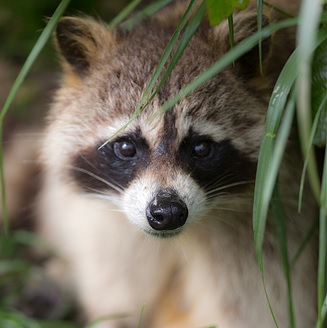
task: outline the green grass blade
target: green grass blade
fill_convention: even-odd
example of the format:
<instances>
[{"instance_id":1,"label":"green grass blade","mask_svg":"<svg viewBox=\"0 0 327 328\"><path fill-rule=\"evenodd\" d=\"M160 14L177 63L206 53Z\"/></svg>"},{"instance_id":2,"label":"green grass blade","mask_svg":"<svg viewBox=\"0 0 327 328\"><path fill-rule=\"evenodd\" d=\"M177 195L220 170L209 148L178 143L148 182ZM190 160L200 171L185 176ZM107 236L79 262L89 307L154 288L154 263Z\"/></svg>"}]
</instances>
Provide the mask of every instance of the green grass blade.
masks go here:
<instances>
[{"instance_id":1,"label":"green grass blade","mask_svg":"<svg viewBox=\"0 0 327 328\"><path fill-rule=\"evenodd\" d=\"M291 18L294 17L294 16L280 9L280 8L273 5L268 2L264 1L261 3L266 6L281 14L287 18Z\"/></svg>"},{"instance_id":2,"label":"green grass blade","mask_svg":"<svg viewBox=\"0 0 327 328\"><path fill-rule=\"evenodd\" d=\"M202 2L192 18L190 20L186 27L182 37L173 56L171 61L168 66L158 86L149 99L148 102L152 101L156 95L158 93L169 77L172 71L182 55L189 42L193 36L201 22L203 18L206 11L206 7L205 2Z\"/></svg>"},{"instance_id":3,"label":"green grass blade","mask_svg":"<svg viewBox=\"0 0 327 328\"><path fill-rule=\"evenodd\" d=\"M321 322L323 323L326 318L327 310L327 295L326 295L324 300L320 314L320 319L315 327L320 328L318 325L320 321Z\"/></svg>"},{"instance_id":4,"label":"green grass blade","mask_svg":"<svg viewBox=\"0 0 327 328\"><path fill-rule=\"evenodd\" d=\"M85 328L95 328L99 326L103 322L109 321L117 319L122 319L127 318L131 316L131 313L116 313L118 314L106 315L102 316L94 320L86 325Z\"/></svg>"},{"instance_id":5,"label":"green grass blade","mask_svg":"<svg viewBox=\"0 0 327 328\"><path fill-rule=\"evenodd\" d=\"M149 99L151 94L158 79L163 70L166 63L180 35L183 29L187 23L198 0L191 0L186 10L178 24L161 57L158 64L142 97L131 116L128 122L123 126L109 139L105 142L98 148L100 148L104 146L115 136L122 131L137 117L139 113L143 111L149 103Z\"/></svg>"},{"instance_id":6,"label":"green grass blade","mask_svg":"<svg viewBox=\"0 0 327 328\"><path fill-rule=\"evenodd\" d=\"M261 250L264 237L264 233L269 205L275 182L276 176L278 171L279 165L276 167L272 167L272 162L277 133L283 116L285 106L291 89L294 84L296 77L296 63L298 50L293 53L284 67L276 84L271 97L267 112L266 127L266 134L264 138L260 149L258 163L256 180L254 198L253 221L254 238L258 257L261 257ZM273 169L274 174L271 173Z\"/></svg>"},{"instance_id":7,"label":"green grass blade","mask_svg":"<svg viewBox=\"0 0 327 328\"><path fill-rule=\"evenodd\" d=\"M41 34L32 50L29 55L16 79L5 102L0 114L0 141L2 141L4 119L19 89L30 69L47 42L51 35L59 19L62 15L66 9L70 1L71 0L62 0L58 7ZM0 142L0 167L2 203L2 213L3 227L4 233L8 234L8 214L6 202L6 195L4 174L3 161L3 153L2 142Z\"/></svg>"},{"instance_id":8,"label":"green grass blade","mask_svg":"<svg viewBox=\"0 0 327 328\"><path fill-rule=\"evenodd\" d=\"M8 311L0 310L0 327L9 328L41 328L40 324L38 323L34 320L22 314L22 313L15 310Z\"/></svg>"},{"instance_id":9,"label":"green grass blade","mask_svg":"<svg viewBox=\"0 0 327 328\"><path fill-rule=\"evenodd\" d=\"M122 10L120 12L108 25L110 29L112 29L114 28L120 23L136 8L142 1L143 0L134 0L131 2Z\"/></svg>"},{"instance_id":10,"label":"green grass blade","mask_svg":"<svg viewBox=\"0 0 327 328\"><path fill-rule=\"evenodd\" d=\"M324 72L326 67L322 65L315 70L314 56L311 50L317 33L317 29L319 22L320 10L323 3L320 1L310 1L304 0L302 9L300 13L300 19L306 23L301 25L298 31L298 42L304 49L299 59L298 102L298 121L302 150L306 159L305 165L308 166L308 173L310 182L316 198L320 198L319 238L319 249L317 286L318 302L318 316L317 327L320 328L324 327L326 311L326 257L327 251L326 247L327 239L327 180L327 151L325 153L324 167L321 188L321 192L319 189L319 177L316 166L315 159L311 145L312 145L314 132L317 130L318 120L325 112L322 108L327 100L323 99L319 109L320 113L316 113L314 123L310 132L311 122L311 105L315 105L315 102L326 93L325 76L323 76L322 91L317 93L314 91L319 91L316 85L313 89L311 83L315 84L316 71L319 75ZM327 144L327 135L326 130L322 130L320 135L326 135L323 144ZM326 55L324 52L321 63L324 64Z\"/></svg>"},{"instance_id":11,"label":"green grass blade","mask_svg":"<svg viewBox=\"0 0 327 328\"><path fill-rule=\"evenodd\" d=\"M143 304L141 309L141 313L140 314L138 323L137 328L141 328L141 327L143 316L145 309L145 304Z\"/></svg>"},{"instance_id":12,"label":"green grass blade","mask_svg":"<svg viewBox=\"0 0 327 328\"><path fill-rule=\"evenodd\" d=\"M136 116L139 112L141 110L148 104L148 99L164 67L181 33L192 13L192 11L198 0L192 0L189 5L181 19L167 46L164 51L162 56L150 81L148 86L139 104L135 110L132 116Z\"/></svg>"},{"instance_id":13,"label":"green grass blade","mask_svg":"<svg viewBox=\"0 0 327 328\"><path fill-rule=\"evenodd\" d=\"M228 18L229 35L230 47L231 48L235 47L234 46L234 28L233 19L233 15L230 15Z\"/></svg>"},{"instance_id":14,"label":"green grass blade","mask_svg":"<svg viewBox=\"0 0 327 328\"><path fill-rule=\"evenodd\" d=\"M1 192L2 220L1 224L2 223L2 228L5 235L7 235L9 231L9 222L7 204L6 195L5 180L3 163L4 163L3 147L2 143L3 129L3 122L1 119L0 124L0 174Z\"/></svg>"},{"instance_id":15,"label":"green grass blade","mask_svg":"<svg viewBox=\"0 0 327 328\"><path fill-rule=\"evenodd\" d=\"M283 116L285 106L291 89L295 82L297 75L297 59L301 49L299 48L293 52L293 53L285 65L277 81L271 97L268 109L266 123L266 133L260 150L258 163L256 183L254 198L253 221L255 241L257 250L261 250L266 218L268 212L269 204L273 190L278 169L281 158L275 159L273 153L275 145L275 141ZM317 46L323 41L324 36L322 33L318 35Z\"/></svg>"},{"instance_id":16,"label":"green grass blade","mask_svg":"<svg viewBox=\"0 0 327 328\"><path fill-rule=\"evenodd\" d=\"M138 24L143 20L151 16L159 10L174 0L162 0L158 1L158 0L153 3L152 3L147 6L142 10L138 12L130 18L120 24L121 25L119 26L128 31L131 30ZM112 21L109 26L112 28L119 24L120 21L124 20L124 18L131 12L125 12L127 13L116 22Z\"/></svg>"},{"instance_id":17,"label":"green grass blade","mask_svg":"<svg viewBox=\"0 0 327 328\"><path fill-rule=\"evenodd\" d=\"M297 32L297 41L298 45L301 49L298 60L298 72L299 74L297 82L297 113L300 142L304 158L306 155L309 148L308 175L312 190L317 200L320 196L320 184L318 171L313 150L308 147L308 142L310 134L311 124L311 64L312 66L314 44L317 37L322 5L322 0L303 0L302 3L299 16L300 22L306 22L299 25Z\"/></svg>"},{"instance_id":18,"label":"green grass blade","mask_svg":"<svg viewBox=\"0 0 327 328\"><path fill-rule=\"evenodd\" d=\"M263 4L262 0L257 0L257 27L259 32L261 31L262 27L262 4ZM263 69L262 52L262 40L260 39L258 44L259 54L259 59L260 71L262 75L263 73Z\"/></svg>"},{"instance_id":19,"label":"green grass blade","mask_svg":"<svg viewBox=\"0 0 327 328\"><path fill-rule=\"evenodd\" d=\"M272 198L272 208L276 222L277 233L279 238L281 248L281 252L285 277L287 286L288 297L289 319L289 327L294 328L295 326L294 312L293 308L292 295L292 290L290 269L290 265L287 246L286 223L285 225L286 220L277 185L275 186Z\"/></svg>"},{"instance_id":20,"label":"green grass blade","mask_svg":"<svg viewBox=\"0 0 327 328\"><path fill-rule=\"evenodd\" d=\"M273 139L269 142L270 137L266 135L265 139L268 138L269 146L267 155L265 152L264 143L261 149L261 153L265 158L266 167L267 171L263 172L258 169L256 181L254 208L259 207L261 210L254 210L254 238L255 248L263 283L264 285L264 271L262 257L262 248L267 215L269 206L276 180L278 172L291 128L295 110L295 93L292 92L285 109L284 116L279 129L277 138ZM271 311L272 311L268 295L266 294L268 304ZM259 194L258 192L257 186L261 185L262 189ZM271 312L271 313L275 321L275 319L273 312ZM260 218L255 216L255 215L259 214Z\"/></svg>"},{"instance_id":21,"label":"green grass blade","mask_svg":"<svg viewBox=\"0 0 327 328\"><path fill-rule=\"evenodd\" d=\"M258 44L259 40L269 37L272 33L280 29L287 27L296 25L297 19L293 18L263 28L260 32L256 32L245 40L236 45L234 48L229 51L216 62L211 66L204 72L197 77L189 84L180 90L176 95L172 97L165 103L162 106L158 112L158 114L161 114L168 110L183 98L203 84L225 68L230 65L238 58L250 50Z\"/></svg>"},{"instance_id":22,"label":"green grass blade","mask_svg":"<svg viewBox=\"0 0 327 328\"><path fill-rule=\"evenodd\" d=\"M313 62L312 67L312 83L311 87L312 95L312 111L314 115L320 107L323 100L327 93L327 32L326 28L324 33L326 38L322 44L317 48L314 54ZM326 146L325 141L326 141L327 127L327 105L325 105L323 113L321 114L314 140L314 144L319 147L323 147Z\"/></svg>"},{"instance_id":23,"label":"green grass blade","mask_svg":"<svg viewBox=\"0 0 327 328\"><path fill-rule=\"evenodd\" d=\"M316 137L319 121L320 121L325 109L326 109L327 99L327 92L324 98L323 98L319 107L315 115L315 117L312 125L308 142L308 149L306 153L301 179L300 188L298 207L299 212L301 210L301 206L303 195L306 171L310 155L310 148L311 150L314 142L315 135Z\"/></svg>"},{"instance_id":24,"label":"green grass blade","mask_svg":"<svg viewBox=\"0 0 327 328\"><path fill-rule=\"evenodd\" d=\"M315 234L318 229L319 225L319 221L317 220L316 220L308 232L301 244L298 250L291 261L291 266L294 266L297 261L302 253L302 252L308 244L310 242L311 242Z\"/></svg>"},{"instance_id":25,"label":"green grass blade","mask_svg":"<svg viewBox=\"0 0 327 328\"><path fill-rule=\"evenodd\" d=\"M270 103L268 108L266 125L266 134L261 146L258 163L254 200L253 217L253 222L255 246L259 265L261 272L263 284L264 284L264 273L262 259L262 246L264 238L264 234L268 210L277 175L291 126L295 103L295 90L289 98L290 90L295 83L297 75L297 61L298 55L301 49L297 49L292 55L284 67L277 82L271 97ZM318 46L323 40L324 35L320 34L315 46ZM289 101L284 114L284 110L288 97ZM279 138L277 139L277 132L279 133Z\"/></svg>"},{"instance_id":26,"label":"green grass blade","mask_svg":"<svg viewBox=\"0 0 327 328\"><path fill-rule=\"evenodd\" d=\"M317 327L320 328L324 327L324 317L326 316L322 314L326 311L325 307L326 307L324 300L326 297L326 276L327 272L326 268L327 246L327 150L325 153L322 181L321 197L320 214L319 248L318 269L318 320ZM327 143L327 137L326 140Z\"/></svg>"},{"instance_id":27,"label":"green grass blade","mask_svg":"<svg viewBox=\"0 0 327 328\"><path fill-rule=\"evenodd\" d=\"M40 53L49 39L58 21L66 9L70 1L71 0L62 0L55 12L51 18L42 32L35 45L30 53L14 83L14 84L2 109L0 115L0 121L2 122L9 108L10 107L17 92L24 80L27 74L37 58Z\"/></svg>"}]
</instances>

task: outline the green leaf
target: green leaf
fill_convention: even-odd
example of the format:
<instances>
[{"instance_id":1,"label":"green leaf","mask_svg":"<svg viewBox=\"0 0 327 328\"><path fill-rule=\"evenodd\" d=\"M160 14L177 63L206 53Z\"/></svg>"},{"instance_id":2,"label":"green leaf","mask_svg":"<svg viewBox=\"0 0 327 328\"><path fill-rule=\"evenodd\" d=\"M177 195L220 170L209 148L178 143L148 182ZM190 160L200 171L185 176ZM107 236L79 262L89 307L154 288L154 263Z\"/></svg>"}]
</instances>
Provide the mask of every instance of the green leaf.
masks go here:
<instances>
[{"instance_id":1,"label":"green leaf","mask_svg":"<svg viewBox=\"0 0 327 328\"><path fill-rule=\"evenodd\" d=\"M266 128L266 134L261 147L259 155L257 174L256 185L254 199L254 207L253 220L255 241L258 257L260 254L264 236L265 222L267 216L269 205L273 190L279 166L279 161L272 164L272 160L274 156L274 152L277 133L284 113L284 109L291 89L296 79L296 62L298 51L295 51L285 65L276 84L270 100L267 113Z\"/></svg>"},{"instance_id":2,"label":"green leaf","mask_svg":"<svg viewBox=\"0 0 327 328\"><path fill-rule=\"evenodd\" d=\"M290 263L288 254L287 241L287 237L286 230L287 232L286 223L286 217L284 211L277 184L276 185L273 193L272 202L272 208L276 224L276 228L280 243L281 252L286 283L287 284L288 298L289 322L289 327L295 328L294 311L293 307L292 294L291 276Z\"/></svg>"},{"instance_id":3,"label":"green leaf","mask_svg":"<svg viewBox=\"0 0 327 328\"><path fill-rule=\"evenodd\" d=\"M296 79L298 75L297 65L299 55L303 48L298 48L291 56L285 65L277 81L269 103L266 124L266 134L264 138L260 149L257 172L254 198L253 221L255 247L263 282L264 282L264 275L262 259L262 247L267 216L268 211L278 172L293 119L295 106L296 88L291 89L295 84ZM325 39L323 33L319 33L318 38L314 43L315 48Z\"/></svg>"},{"instance_id":4,"label":"green leaf","mask_svg":"<svg viewBox=\"0 0 327 328\"><path fill-rule=\"evenodd\" d=\"M309 158L307 170L309 179L315 198L319 201L320 189L320 183L316 160L312 149L309 148L309 142L312 118L311 103L311 91L312 69L312 64L315 50L317 46L316 43L315 45L319 30L318 29L323 15L321 15L322 3L320 0L303 0L301 4L299 19L301 20L297 30L297 45L301 50L298 57L298 76L296 84L297 90L297 117L300 141L302 152L306 157L309 151Z\"/></svg>"},{"instance_id":5,"label":"green leaf","mask_svg":"<svg viewBox=\"0 0 327 328\"><path fill-rule=\"evenodd\" d=\"M290 96L284 112L284 116L279 129L277 138L277 131L273 135L267 134L264 139L260 151L260 155L257 174L254 200L253 223L255 247L257 257L268 304L274 321L277 327L276 319L273 312L265 286L264 277L264 272L262 256L262 248L265 228L268 210L278 172L291 128L295 110L295 94L293 90ZM282 109L278 109L280 112Z\"/></svg>"},{"instance_id":6,"label":"green leaf","mask_svg":"<svg viewBox=\"0 0 327 328\"><path fill-rule=\"evenodd\" d=\"M327 150L325 154L323 171L322 182L321 198L319 222L319 247L318 270L318 284L317 288L318 294L318 318L317 327L320 328L325 327L324 323L326 314L326 299L327 281L326 283L327 267L326 265L327 261Z\"/></svg>"},{"instance_id":7,"label":"green leaf","mask_svg":"<svg viewBox=\"0 0 327 328\"><path fill-rule=\"evenodd\" d=\"M168 60L174 48L178 41L180 35L187 24L192 14L193 10L196 5L198 0L191 0L187 8L179 22L161 57L157 66L145 91L140 101L134 110L128 122L123 126L119 130L100 146L100 148L104 146L115 136L126 128L148 105L152 99L151 96L153 94L155 86L159 78L160 74L164 71L164 67Z\"/></svg>"},{"instance_id":8,"label":"green leaf","mask_svg":"<svg viewBox=\"0 0 327 328\"><path fill-rule=\"evenodd\" d=\"M206 8L204 2L199 6L199 7L192 18L190 20L185 28L184 34L183 34L175 52L158 86L152 94L148 101L148 103L153 100L162 87L170 76L172 71L176 65L183 53L188 44L196 31L202 20L204 16Z\"/></svg>"},{"instance_id":9,"label":"green leaf","mask_svg":"<svg viewBox=\"0 0 327 328\"><path fill-rule=\"evenodd\" d=\"M324 99L327 93L327 40L325 40L316 50L314 55L312 69L312 83L311 87L312 97L312 107L313 115L316 115L319 108L323 106L322 112L321 112L314 140L314 145L321 147L326 146L327 122L327 106L326 101L324 104ZM327 36L327 30L326 33Z\"/></svg>"},{"instance_id":10,"label":"green leaf","mask_svg":"<svg viewBox=\"0 0 327 328\"><path fill-rule=\"evenodd\" d=\"M257 0L257 27L258 31L261 31L262 27L262 20L263 14L262 9L263 11L263 5L262 0ZM259 47L259 59L260 73L263 74L263 68L262 51L262 40L260 40L258 45Z\"/></svg>"},{"instance_id":11,"label":"green leaf","mask_svg":"<svg viewBox=\"0 0 327 328\"><path fill-rule=\"evenodd\" d=\"M208 13L209 23L213 26L218 25L223 19L227 18L233 13L235 9L239 9L242 10L246 8L249 1L247 0L206 0L206 2Z\"/></svg>"},{"instance_id":12,"label":"green leaf","mask_svg":"<svg viewBox=\"0 0 327 328\"><path fill-rule=\"evenodd\" d=\"M205 71L199 75L190 83L183 88L175 95L170 98L157 110L156 115L160 115L168 110L183 98L209 80L229 65L230 65L241 56L258 44L260 39L264 39L270 36L273 32L281 29L287 27L296 25L297 19L289 19L277 23L272 25L267 26L260 31L256 32L245 40L236 45L229 51L213 64Z\"/></svg>"},{"instance_id":13,"label":"green leaf","mask_svg":"<svg viewBox=\"0 0 327 328\"><path fill-rule=\"evenodd\" d=\"M324 322L325 318L326 320L327 308L327 295L326 293L325 297L322 307L321 311L320 320L322 322ZM317 328L319 323L318 321Z\"/></svg>"},{"instance_id":14,"label":"green leaf","mask_svg":"<svg viewBox=\"0 0 327 328\"><path fill-rule=\"evenodd\" d=\"M109 28L113 29L114 28L120 23L142 2L142 0L135 0L131 2L109 23Z\"/></svg>"},{"instance_id":15,"label":"green leaf","mask_svg":"<svg viewBox=\"0 0 327 328\"><path fill-rule=\"evenodd\" d=\"M0 327L11 328L41 328L41 326L34 320L29 318L21 313L17 311L6 311L0 310Z\"/></svg>"},{"instance_id":16,"label":"green leaf","mask_svg":"<svg viewBox=\"0 0 327 328\"><path fill-rule=\"evenodd\" d=\"M318 125L322 120L322 115L325 115L324 110L326 108L327 100L327 92L321 101L321 102L315 114L314 120L312 125L310 134L308 142L308 150L306 154L303 169L301 180L299 198L299 207L298 209L300 212L302 200L304 187L306 172L311 153L309 150L311 149L314 144L314 138L317 134L318 129ZM322 131L322 135L324 133L326 139L326 131Z\"/></svg>"},{"instance_id":17,"label":"green leaf","mask_svg":"<svg viewBox=\"0 0 327 328\"><path fill-rule=\"evenodd\" d=\"M3 129L3 122L6 115L18 91L26 76L30 70L38 56L51 36L54 29L58 21L66 9L70 1L71 0L62 0L51 18L43 31L37 41L25 62L13 85L7 98L0 112L0 141L2 141ZM3 230L6 235L8 232L8 216L6 200L6 195L4 174L3 163L3 154L2 143L0 142L0 169L2 213L3 226Z\"/></svg>"}]
</instances>

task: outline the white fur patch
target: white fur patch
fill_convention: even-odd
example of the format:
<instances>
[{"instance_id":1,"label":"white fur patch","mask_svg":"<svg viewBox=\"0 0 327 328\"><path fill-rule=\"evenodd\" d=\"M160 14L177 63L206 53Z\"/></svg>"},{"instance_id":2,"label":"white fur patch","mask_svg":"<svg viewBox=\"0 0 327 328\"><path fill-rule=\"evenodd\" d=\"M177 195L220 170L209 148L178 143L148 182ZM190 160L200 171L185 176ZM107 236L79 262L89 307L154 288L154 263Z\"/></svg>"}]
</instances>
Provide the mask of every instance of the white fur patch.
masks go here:
<instances>
[{"instance_id":1,"label":"white fur patch","mask_svg":"<svg viewBox=\"0 0 327 328\"><path fill-rule=\"evenodd\" d=\"M145 172L130 185L130 187L125 190L120 207L124 209L126 215L129 220L140 229L150 233L155 231L149 225L146 216L146 209L151 201L161 189L167 188L171 188L177 191L178 195L187 206L189 214L186 223L184 227L198 220L205 211L206 203L205 193L198 186L190 177L181 171L174 174L169 174L167 171L167 179L164 186L159 184L157 177L152 174L148 174Z\"/></svg>"}]
</instances>

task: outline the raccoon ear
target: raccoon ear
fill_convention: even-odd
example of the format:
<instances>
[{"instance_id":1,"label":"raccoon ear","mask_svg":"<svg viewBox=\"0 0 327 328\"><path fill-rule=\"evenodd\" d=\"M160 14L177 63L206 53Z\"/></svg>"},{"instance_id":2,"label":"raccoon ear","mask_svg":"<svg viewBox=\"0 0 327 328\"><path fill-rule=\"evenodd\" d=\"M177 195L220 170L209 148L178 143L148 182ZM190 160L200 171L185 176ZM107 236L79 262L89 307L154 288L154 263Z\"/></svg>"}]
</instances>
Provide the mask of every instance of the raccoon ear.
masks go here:
<instances>
[{"instance_id":1,"label":"raccoon ear","mask_svg":"<svg viewBox=\"0 0 327 328\"><path fill-rule=\"evenodd\" d=\"M256 11L240 11L234 15L234 44L236 45L257 31L257 16ZM234 69L235 73L244 79L250 79L260 75L260 69L259 46L256 46L236 60ZM214 33L215 42L227 45L222 49L220 51L220 55L228 51L230 48L229 34L228 23L225 21L219 25ZM264 62L269 56L271 45L271 38L267 38L262 41L261 47L262 51L262 61ZM263 15L262 18L262 27L268 26L269 22L268 17Z\"/></svg>"},{"instance_id":2,"label":"raccoon ear","mask_svg":"<svg viewBox=\"0 0 327 328\"><path fill-rule=\"evenodd\" d=\"M81 77L87 72L91 64L99 58L105 51L104 47L109 48L114 44L114 38L112 34L104 24L99 23L92 19L88 18L64 17L58 23L55 33L55 41L58 49L64 60L64 68L71 70L76 73Z\"/></svg>"}]
</instances>

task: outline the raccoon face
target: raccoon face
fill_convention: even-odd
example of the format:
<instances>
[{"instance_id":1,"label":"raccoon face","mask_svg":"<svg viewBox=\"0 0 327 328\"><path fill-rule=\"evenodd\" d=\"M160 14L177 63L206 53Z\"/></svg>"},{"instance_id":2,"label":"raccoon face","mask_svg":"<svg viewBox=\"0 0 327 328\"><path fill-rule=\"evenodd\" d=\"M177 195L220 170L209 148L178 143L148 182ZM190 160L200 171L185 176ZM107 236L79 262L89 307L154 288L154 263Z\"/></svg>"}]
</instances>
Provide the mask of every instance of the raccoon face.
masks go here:
<instances>
[{"instance_id":1,"label":"raccoon face","mask_svg":"<svg viewBox=\"0 0 327 328\"><path fill-rule=\"evenodd\" d=\"M79 192L93 194L115 203L123 210L130 221L145 232L160 237L169 237L177 235L189 225L196 222L227 197L236 201L251 189L254 181L258 151L264 128L264 115L266 103L263 92L259 97L250 90L255 73L242 74L242 63L224 71L186 97L171 109L160 117L152 115L161 104L208 67L222 54L217 49L217 44L222 43L222 50L228 43L228 32L224 34L225 25L216 33L221 40L215 40L209 32L204 36L203 31L194 37L170 78L150 105L121 132L116 132L128 122L144 91L173 29L160 26L160 21L155 22L158 26L150 31L142 25L128 35L116 34L100 24L88 19L64 18L58 25L56 36L58 46L63 57L66 74L52 111L52 122L49 128L50 134L44 155L51 167L51 157L61 156L67 164L61 175L73 182ZM55 140L55 145L51 148L51 140ZM251 14L251 21L257 19Z\"/></svg>"},{"instance_id":2,"label":"raccoon face","mask_svg":"<svg viewBox=\"0 0 327 328\"><path fill-rule=\"evenodd\" d=\"M214 203L216 198L222 197L227 193L238 193L247 190L246 186L253 183L256 165L254 161L235 148L231 140L225 139L219 141L214 140L214 136L193 131L193 126L188 127L181 136L181 141L177 142L177 131L171 132L176 128L166 127L163 123L159 140L149 139L144 135L140 126L127 131L105 144L104 140L80 153L75 156L72 167L71 175L82 191L95 193L117 203L119 207L123 209L129 219L140 228L150 234L162 237L166 237L175 235L182 231L185 225L197 221L199 217L203 216Z\"/></svg>"}]
</instances>

